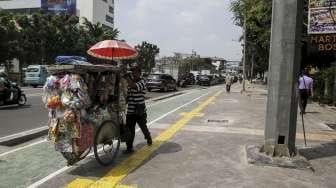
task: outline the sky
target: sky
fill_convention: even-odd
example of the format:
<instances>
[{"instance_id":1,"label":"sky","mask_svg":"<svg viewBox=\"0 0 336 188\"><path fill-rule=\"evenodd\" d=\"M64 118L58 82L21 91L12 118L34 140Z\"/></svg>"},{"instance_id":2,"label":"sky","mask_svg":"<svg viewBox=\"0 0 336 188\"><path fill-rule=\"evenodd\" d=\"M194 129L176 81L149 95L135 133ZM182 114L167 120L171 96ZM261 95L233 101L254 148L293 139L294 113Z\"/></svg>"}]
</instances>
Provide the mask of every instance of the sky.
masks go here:
<instances>
[{"instance_id":1,"label":"sky","mask_svg":"<svg viewBox=\"0 0 336 188\"><path fill-rule=\"evenodd\" d=\"M243 31L233 23L233 16L229 9L231 0L115 0L115 26L120 32L120 39L126 40L130 45L134 46L141 43L142 41L146 41L156 45L160 48L160 57L165 56L173 56L173 52L190 53L194 50L200 57L221 57L230 60L241 60L242 54L242 46L238 41Z\"/></svg>"}]
</instances>

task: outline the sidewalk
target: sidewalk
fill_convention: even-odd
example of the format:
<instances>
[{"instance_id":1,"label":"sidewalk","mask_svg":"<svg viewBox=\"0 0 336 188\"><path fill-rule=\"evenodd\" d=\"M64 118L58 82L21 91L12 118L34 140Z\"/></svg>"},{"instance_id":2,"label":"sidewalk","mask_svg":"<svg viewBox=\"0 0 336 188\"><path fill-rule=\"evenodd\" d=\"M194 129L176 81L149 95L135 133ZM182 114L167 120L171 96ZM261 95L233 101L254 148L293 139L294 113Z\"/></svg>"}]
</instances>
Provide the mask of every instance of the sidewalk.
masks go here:
<instances>
[{"instance_id":1,"label":"sidewalk","mask_svg":"<svg viewBox=\"0 0 336 188\"><path fill-rule=\"evenodd\" d=\"M307 158L312 165L315 171L250 165L246 161L245 145L262 145L264 139L263 135L265 122L266 102L266 93L262 86L250 86L246 95L240 93L242 85L234 84L231 93L225 93L224 85L219 87L194 105L187 106L176 114L167 117L156 122L150 129L155 140L154 147L158 146L157 150L146 146L144 151L139 150L144 144L141 132L136 135L137 150L140 151L131 156L134 160L122 167L118 166L119 170L111 172L104 177L99 177L93 181L91 185L98 185L121 178L121 185L135 185L129 187L150 188L187 188L238 187L265 187L279 188L288 187L299 188L303 187L320 188L336 188L336 132L323 124L324 122L314 116L314 112L308 115L306 122L308 142L309 148L302 148L303 144L300 124L298 124L297 145L301 154ZM127 171L128 167L137 162L145 155L151 155L145 161L131 171ZM159 141L163 134L171 134L177 133L168 139ZM145 151L156 150L149 154ZM182 129L174 128L176 126Z\"/></svg>"},{"instance_id":2,"label":"sidewalk","mask_svg":"<svg viewBox=\"0 0 336 188\"><path fill-rule=\"evenodd\" d=\"M263 144L263 132L265 119L266 101L265 90L258 86L251 87L249 90L256 88L257 92L252 92L252 97L245 96L240 94L240 88L236 86L230 94L222 93L214 103L204 110L204 117L196 117L190 121L186 127L171 140L158 150L144 165L128 176L123 182L125 184L135 184L139 187L259 187L296 187L310 187L314 188L319 187L336 187L336 182L334 178L336 175L336 144L332 139L319 140L320 137L308 137L308 144L313 148L302 149L301 152L312 164L315 170L315 173L309 170L300 170L271 167L263 167L247 164L244 147L250 144ZM319 134L323 131L329 131L318 119L312 116L306 124L309 134ZM163 120L160 128L165 129L168 125ZM303 139L298 139L297 144L299 147L303 145ZM179 118L172 118L170 122L173 122ZM161 131L156 125L155 131ZM298 133L301 128L298 124ZM255 93L258 97L253 97ZM336 138L335 133L332 138Z\"/></svg>"},{"instance_id":3,"label":"sidewalk","mask_svg":"<svg viewBox=\"0 0 336 188\"><path fill-rule=\"evenodd\" d=\"M308 105L307 106L306 114L304 116L305 124L309 125L308 126L308 132L311 131L320 131L325 132L332 131L336 131L336 108L334 107L329 106L325 105L321 105L315 102L309 101ZM267 89L266 85L252 84L251 84L247 82L246 87L246 91L248 91L244 94L251 98L258 99L267 98ZM298 128L302 128L301 120L301 116L298 116Z\"/></svg>"}]
</instances>

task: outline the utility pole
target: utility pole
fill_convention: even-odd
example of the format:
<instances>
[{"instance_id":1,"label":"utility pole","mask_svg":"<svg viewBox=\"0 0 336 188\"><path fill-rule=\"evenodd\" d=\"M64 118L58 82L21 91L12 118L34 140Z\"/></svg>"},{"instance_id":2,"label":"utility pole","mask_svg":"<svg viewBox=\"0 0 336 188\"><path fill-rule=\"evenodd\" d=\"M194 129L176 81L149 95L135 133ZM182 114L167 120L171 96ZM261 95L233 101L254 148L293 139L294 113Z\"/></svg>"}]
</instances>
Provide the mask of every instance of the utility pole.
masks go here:
<instances>
[{"instance_id":1,"label":"utility pole","mask_svg":"<svg viewBox=\"0 0 336 188\"><path fill-rule=\"evenodd\" d=\"M247 90L245 88L246 72L246 47L247 43L246 38L247 40L246 33L246 17L244 17L244 36L243 34L244 40L244 48L243 52L244 50L243 55L243 88L242 90L243 92Z\"/></svg>"},{"instance_id":2,"label":"utility pole","mask_svg":"<svg viewBox=\"0 0 336 188\"><path fill-rule=\"evenodd\" d=\"M252 84L253 77L253 73L254 69L253 71L254 67L254 51L252 51L252 53L251 57L252 55L251 60L251 65L252 63L251 68L251 73L250 71L251 77L250 75L251 78L250 79Z\"/></svg>"},{"instance_id":3,"label":"utility pole","mask_svg":"<svg viewBox=\"0 0 336 188\"><path fill-rule=\"evenodd\" d=\"M297 81L301 58L301 38L303 19L303 0L273 0L273 6L271 36L271 41L269 61L270 61L269 72L267 111L266 115L265 134L265 143L262 149L265 153L274 156L292 156L296 154L295 140L296 138L296 126L298 106L297 96L296 95Z\"/></svg>"}]
</instances>

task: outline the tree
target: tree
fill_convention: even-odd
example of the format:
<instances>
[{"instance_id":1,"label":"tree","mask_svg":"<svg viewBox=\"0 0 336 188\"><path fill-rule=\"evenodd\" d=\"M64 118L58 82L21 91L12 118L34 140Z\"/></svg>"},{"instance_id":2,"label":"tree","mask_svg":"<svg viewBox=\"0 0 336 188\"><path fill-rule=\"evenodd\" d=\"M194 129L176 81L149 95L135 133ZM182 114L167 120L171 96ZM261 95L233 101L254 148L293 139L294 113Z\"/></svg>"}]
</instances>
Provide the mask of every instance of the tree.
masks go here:
<instances>
[{"instance_id":1,"label":"tree","mask_svg":"<svg viewBox=\"0 0 336 188\"><path fill-rule=\"evenodd\" d=\"M4 64L6 69L9 70L11 65L10 62L15 57L17 49L18 42L17 37L18 39L18 31L15 25L15 23L13 19L13 15L5 12L0 12L0 64Z\"/></svg>"},{"instance_id":2,"label":"tree","mask_svg":"<svg viewBox=\"0 0 336 188\"><path fill-rule=\"evenodd\" d=\"M49 64L54 63L54 60L57 55L76 55L87 56L86 51L93 45L101 40L112 39L116 39L119 33L118 29L115 29L104 27L99 23L93 24L84 17L82 24L79 23L79 17L64 14L58 15L44 14L39 12L32 15L33 16L21 15L17 15L16 19L20 28L20 59L27 65L34 63L44 63Z\"/></svg>"},{"instance_id":3,"label":"tree","mask_svg":"<svg viewBox=\"0 0 336 188\"><path fill-rule=\"evenodd\" d=\"M142 43L136 46L135 47L135 48L138 52L138 56L136 59L136 61L146 73L150 73L152 69L155 65L155 58L158 53L159 55L160 49L154 44L152 44L145 41L142 42Z\"/></svg>"},{"instance_id":4,"label":"tree","mask_svg":"<svg viewBox=\"0 0 336 188\"><path fill-rule=\"evenodd\" d=\"M246 68L251 70L252 58L252 52L254 56L254 68L255 72L264 73L268 68L268 59L270 39L271 30L272 5L272 1L268 0L234 0L231 4L231 10L234 15L234 21L237 26L243 27L246 21L246 41L244 41L244 45L246 45Z\"/></svg>"},{"instance_id":5,"label":"tree","mask_svg":"<svg viewBox=\"0 0 336 188\"><path fill-rule=\"evenodd\" d=\"M15 58L19 59L20 62L19 67L21 72L23 66L26 66L32 64L53 64L56 56L61 55L76 55L87 56L86 51L93 45L101 40L112 39L117 39L119 32L117 29L106 27L99 23L94 24L85 19L82 23L79 23L79 18L73 15L62 14L58 15L46 14L42 12L36 12L31 15L19 14L14 14L4 11L0 11L0 64L4 64L8 70L11 64L11 60Z\"/></svg>"}]
</instances>

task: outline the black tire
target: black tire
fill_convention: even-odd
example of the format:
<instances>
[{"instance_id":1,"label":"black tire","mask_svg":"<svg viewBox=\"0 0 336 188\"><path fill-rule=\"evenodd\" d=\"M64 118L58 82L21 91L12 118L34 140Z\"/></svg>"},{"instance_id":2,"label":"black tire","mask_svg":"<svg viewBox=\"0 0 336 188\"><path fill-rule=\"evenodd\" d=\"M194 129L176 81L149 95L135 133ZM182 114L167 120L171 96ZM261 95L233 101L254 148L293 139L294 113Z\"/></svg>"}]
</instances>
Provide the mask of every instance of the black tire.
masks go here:
<instances>
[{"instance_id":1,"label":"black tire","mask_svg":"<svg viewBox=\"0 0 336 188\"><path fill-rule=\"evenodd\" d=\"M18 100L18 105L21 106L25 105L27 101L26 96L23 94L22 93Z\"/></svg>"},{"instance_id":2,"label":"black tire","mask_svg":"<svg viewBox=\"0 0 336 188\"><path fill-rule=\"evenodd\" d=\"M120 145L120 128L118 124L111 120L107 120L102 123L97 130L94 137L94 154L97 161L99 163L103 166L106 166L112 164L117 155L119 151ZM108 144L110 148L105 148Z\"/></svg>"}]
</instances>

